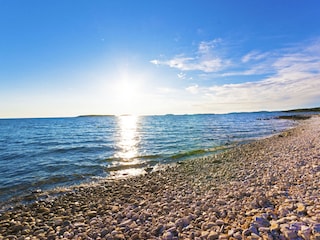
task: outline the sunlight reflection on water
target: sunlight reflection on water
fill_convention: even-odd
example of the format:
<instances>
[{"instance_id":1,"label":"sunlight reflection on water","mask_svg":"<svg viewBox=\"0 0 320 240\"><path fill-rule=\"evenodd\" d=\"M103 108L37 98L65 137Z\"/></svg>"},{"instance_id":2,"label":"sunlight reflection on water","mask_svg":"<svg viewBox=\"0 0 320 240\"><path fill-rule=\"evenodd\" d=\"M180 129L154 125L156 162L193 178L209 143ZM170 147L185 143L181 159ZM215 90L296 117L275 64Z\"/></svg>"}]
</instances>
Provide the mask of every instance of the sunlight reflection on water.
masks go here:
<instances>
[{"instance_id":1,"label":"sunlight reflection on water","mask_svg":"<svg viewBox=\"0 0 320 240\"><path fill-rule=\"evenodd\" d=\"M139 133L138 128L139 117L132 115L125 115L123 116L119 116L117 120L118 126L119 136L117 140L116 144L118 151L114 155L115 159L119 159L121 161L113 163L113 167L118 167L118 171L111 173L111 176L116 178L128 175L132 176L137 175L144 173L144 169L135 167L143 163L142 161L137 158L139 155L139 150L138 146L140 142L140 137Z\"/></svg>"},{"instance_id":2,"label":"sunlight reflection on water","mask_svg":"<svg viewBox=\"0 0 320 240\"><path fill-rule=\"evenodd\" d=\"M139 135L137 130L138 124L138 118L140 117L136 116L127 115L125 116L119 116L118 118L119 132L119 138L117 144L117 148L118 146L119 150L115 155L116 158L120 158L123 162L128 162L128 164L132 164L134 160L134 159L138 154Z\"/></svg>"}]
</instances>

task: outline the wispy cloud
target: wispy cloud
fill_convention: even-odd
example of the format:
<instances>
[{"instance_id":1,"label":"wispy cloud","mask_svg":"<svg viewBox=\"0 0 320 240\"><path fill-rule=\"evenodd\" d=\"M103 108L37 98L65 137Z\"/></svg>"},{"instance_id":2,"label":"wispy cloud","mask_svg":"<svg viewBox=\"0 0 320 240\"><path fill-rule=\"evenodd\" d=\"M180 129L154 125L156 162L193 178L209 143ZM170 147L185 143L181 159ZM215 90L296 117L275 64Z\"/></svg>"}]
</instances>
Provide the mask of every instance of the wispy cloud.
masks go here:
<instances>
[{"instance_id":1,"label":"wispy cloud","mask_svg":"<svg viewBox=\"0 0 320 240\"><path fill-rule=\"evenodd\" d=\"M215 72L219 70L221 70L222 66L224 65L222 59L218 58L204 59L189 57L179 56L177 56L172 59L163 61L159 60L155 60L149 61L152 63L156 65L166 65L172 68L175 68L180 70L181 71L196 71L211 72Z\"/></svg>"},{"instance_id":2,"label":"wispy cloud","mask_svg":"<svg viewBox=\"0 0 320 240\"><path fill-rule=\"evenodd\" d=\"M193 84L176 90L175 95L178 95L185 99L189 99L192 107L192 112L219 112L242 111L271 110L289 109L291 108L320 105L320 39L293 45L285 48L266 51L254 50L250 51L243 55L238 57L218 56L214 53L222 51L217 50L221 41L220 39L207 42L200 42L195 50L193 55L179 55L167 60L160 60L156 59L151 61L154 65L163 65L180 70L177 74L178 78L183 79L191 79L185 76L194 74ZM228 84L222 82L227 79ZM242 76L248 76L247 80ZM226 49L225 53L229 53Z\"/></svg>"},{"instance_id":3,"label":"wispy cloud","mask_svg":"<svg viewBox=\"0 0 320 240\"><path fill-rule=\"evenodd\" d=\"M250 52L249 53L242 57L241 61L242 63L246 63L252 61L256 61L264 59L270 56L271 53L269 52L262 53L256 50Z\"/></svg>"},{"instance_id":4,"label":"wispy cloud","mask_svg":"<svg viewBox=\"0 0 320 240\"><path fill-rule=\"evenodd\" d=\"M225 76L241 75L249 75L266 72L273 73L269 76L253 82L248 81L240 83L214 85L207 87L202 87L196 84L185 89L187 92L198 95L198 100L195 104L198 108L207 109L211 111L223 112L236 111L251 111L264 109L269 110L294 108L299 106L314 105L320 104L320 53L319 40L307 45L303 44L295 47L280 50L268 53L251 52L242 58L242 62L246 63L259 60L259 64L249 65L253 68L233 73L224 73Z\"/></svg>"},{"instance_id":5,"label":"wispy cloud","mask_svg":"<svg viewBox=\"0 0 320 240\"><path fill-rule=\"evenodd\" d=\"M316 71L320 57L320 53L319 40L314 41L314 42L307 44L306 43L294 46L290 48L278 49L267 52L262 52L257 50L253 50L241 57L241 61L237 61L235 58L233 62L239 63L232 66L233 68L226 69L219 75L223 77L238 76L244 76L263 75L267 74L270 75L274 75L278 74L283 71L291 71L295 72L299 70L310 71Z\"/></svg>"},{"instance_id":6,"label":"wispy cloud","mask_svg":"<svg viewBox=\"0 0 320 240\"><path fill-rule=\"evenodd\" d=\"M186 78L186 74L182 72L181 72L177 74L178 78L181 79L185 79Z\"/></svg>"},{"instance_id":7,"label":"wispy cloud","mask_svg":"<svg viewBox=\"0 0 320 240\"><path fill-rule=\"evenodd\" d=\"M159 65L165 65L174 68L178 69L181 71L200 71L208 73L215 72L219 71L229 65L230 61L217 56L217 53L214 52L214 49L219 42L221 42L221 39L215 39L211 41L203 41L199 44L197 49L189 56L185 54L177 55L170 59L164 60L155 59L150 61L152 64Z\"/></svg>"},{"instance_id":8,"label":"wispy cloud","mask_svg":"<svg viewBox=\"0 0 320 240\"><path fill-rule=\"evenodd\" d=\"M218 38L219 39L215 39L210 41L204 41L200 42L200 43L198 47L198 52L203 55L211 55L212 51L218 44L222 42L222 39Z\"/></svg>"}]
</instances>

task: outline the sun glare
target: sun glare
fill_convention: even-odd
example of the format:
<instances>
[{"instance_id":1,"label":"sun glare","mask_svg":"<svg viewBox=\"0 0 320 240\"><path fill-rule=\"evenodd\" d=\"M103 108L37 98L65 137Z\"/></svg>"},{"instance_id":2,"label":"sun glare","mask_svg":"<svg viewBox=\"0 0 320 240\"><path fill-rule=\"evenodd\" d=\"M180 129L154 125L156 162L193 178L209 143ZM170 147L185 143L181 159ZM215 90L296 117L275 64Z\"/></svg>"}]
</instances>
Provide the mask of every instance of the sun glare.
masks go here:
<instances>
[{"instance_id":1,"label":"sun glare","mask_svg":"<svg viewBox=\"0 0 320 240\"><path fill-rule=\"evenodd\" d=\"M141 85L142 87L143 76L133 71L124 70L117 78L114 82L112 96L113 94L114 103L117 110L117 115L126 114L134 114L132 115L138 114L141 98L142 94Z\"/></svg>"},{"instance_id":2,"label":"sun glare","mask_svg":"<svg viewBox=\"0 0 320 240\"><path fill-rule=\"evenodd\" d=\"M122 81L118 83L116 89L116 93L121 100L123 100L123 102L126 102L132 100L136 97L137 88L134 84L134 83L126 81Z\"/></svg>"},{"instance_id":3,"label":"sun glare","mask_svg":"<svg viewBox=\"0 0 320 240\"><path fill-rule=\"evenodd\" d=\"M101 84L99 87L98 91L101 97L101 106L105 109L102 111L108 112L108 114L117 115L117 116L124 115L137 115L146 114L146 113L150 107L152 98L150 99L152 88L150 90L150 83L153 78L145 68L137 66L135 68L129 65L119 63L115 69L110 69L110 71L101 76Z\"/></svg>"},{"instance_id":4,"label":"sun glare","mask_svg":"<svg viewBox=\"0 0 320 240\"><path fill-rule=\"evenodd\" d=\"M122 81L116 84L114 95L115 105L115 106L117 110L117 114L121 115L122 114L135 114L136 104L138 95L138 91L135 85L126 81Z\"/></svg>"}]
</instances>

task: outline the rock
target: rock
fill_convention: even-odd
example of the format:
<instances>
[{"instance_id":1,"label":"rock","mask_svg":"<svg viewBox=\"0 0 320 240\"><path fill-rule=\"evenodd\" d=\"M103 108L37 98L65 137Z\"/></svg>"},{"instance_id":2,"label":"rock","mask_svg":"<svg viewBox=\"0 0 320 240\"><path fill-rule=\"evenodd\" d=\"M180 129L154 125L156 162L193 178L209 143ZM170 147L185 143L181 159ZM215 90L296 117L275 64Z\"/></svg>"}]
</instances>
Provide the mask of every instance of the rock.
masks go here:
<instances>
[{"instance_id":1,"label":"rock","mask_svg":"<svg viewBox=\"0 0 320 240\"><path fill-rule=\"evenodd\" d=\"M64 221L62 225L65 227L70 225L71 223L71 222L67 220L65 221Z\"/></svg>"},{"instance_id":2,"label":"rock","mask_svg":"<svg viewBox=\"0 0 320 240\"><path fill-rule=\"evenodd\" d=\"M242 236L245 240L246 239L248 235L249 236L251 233L252 232L248 229L245 229L244 231L243 229Z\"/></svg>"},{"instance_id":3,"label":"rock","mask_svg":"<svg viewBox=\"0 0 320 240\"><path fill-rule=\"evenodd\" d=\"M297 204L297 209L296 209L299 215L300 214L305 214L306 212L306 206L304 204L300 203Z\"/></svg>"},{"instance_id":4,"label":"rock","mask_svg":"<svg viewBox=\"0 0 320 240\"><path fill-rule=\"evenodd\" d=\"M97 215L97 211L90 211L86 213L88 214L87 215L91 218L95 217Z\"/></svg>"},{"instance_id":5,"label":"rock","mask_svg":"<svg viewBox=\"0 0 320 240\"><path fill-rule=\"evenodd\" d=\"M178 236L178 232L176 228L177 227L172 227L167 230L169 233L170 231L173 237L177 237Z\"/></svg>"},{"instance_id":6,"label":"rock","mask_svg":"<svg viewBox=\"0 0 320 240\"><path fill-rule=\"evenodd\" d=\"M216 224L219 226L221 226L225 224L225 222L223 220L219 219L217 221L216 219Z\"/></svg>"},{"instance_id":7,"label":"rock","mask_svg":"<svg viewBox=\"0 0 320 240\"><path fill-rule=\"evenodd\" d=\"M114 205L113 207L112 205L111 211L114 213L119 212L119 206Z\"/></svg>"},{"instance_id":8,"label":"rock","mask_svg":"<svg viewBox=\"0 0 320 240\"><path fill-rule=\"evenodd\" d=\"M270 226L270 222L264 218L260 217L254 217L254 224L256 224L258 228L261 227L268 227Z\"/></svg>"},{"instance_id":9,"label":"rock","mask_svg":"<svg viewBox=\"0 0 320 240\"><path fill-rule=\"evenodd\" d=\"M257 234L255 233L251 233L251 239L254 240L258 240L262 238Z\"/></svg>"},{"instance_id":10,"label":"rock","mask_svg":"<svg viewBox=\"0 0 320 240\"><path fill-rule=\"evenodd\" d=\"M320 233L320 224L315 224L313 227L313 231L312 229L313 234L315 234Z\"/></svg>"},{"instance_id":11,"label":"rock","mask_svg":"<svg viewBox=\"0 0 320 240\"><path fill-rule=\"evenodd\" d=\"M172 240L173 238L173 234L169 231L167 231L163 234L162 239L167 240Z\"/></svg>"},{"instance_id":12,"label":"rock","mask_svg":"<svg viewBox=\"0 0 320 240\"><path fill-rule=\"evenodd\" d=\"M11 229L13 233L17 233L23 230L24 228L24 226L23 225L18 223L18 224L15 225L11 227Z\"/></svg>"},{"instance_id":13,"label":"rock","mask_svg":"<svg viewBox=\"0 0 320 240\"><path fill-rule=\"evenodd\" d=\"M310 239L311 232L311 228L307 226L301 226L301 228L298 232L298 235L302 237L304 239Z\"/></svg>"},{"instance_id":14,"label":"rock","mask_svg":"<svg viewBox=\"0 0 320 240\"><path fill-rule=\"evenodd\" d=\"M69 239L71 239L74 235L70 233L67 231L65 233L64 231L63 237Z\"/></svg>"},{"instance_id":15,"label":"rock","mask_svg":"<svg viewBox=\"0 0 320 240\"><path fill-rule=\"evenodd\" d=\"M76 228L85 227L85 223L81 222L77 222L72 225Z\"/></svg>"},{"instance_id":16,"label":"rock","mask_svg":"<svg viewBox=\"0 0 320 240\"><path fill-rule=\"evenodd\" d=\"M125 220L118 225L121 227L128 227L134 222L130 219L126 220Z\"/></svg>"},{"instance_id":17,"label":"rock","mask_svg":"<svg viewBox=\"0 0 320 240\"><path fill-rule=\"evenodd\" d=\"M259 227L258 230L259 233L264 232L262 233L266 233L270 231L271 230L267 227Z\"/></svg>"},{"instance_id":18,"label":"rock","mask_svg":"<svg viewBox=\"0 0 320 240\"><path fill-rule=\"evenodd\" d=\"M253 234L259 235L259 233L257 229L254 225L251 225L248 230L251 232L249 233L255 233Z\"/></svg>"},{"instance_id":19,"label":"rock","mask_svg":"<svg viewBox=\"0 0 320 240\"><path fill-rule=\"evenodd\" d=\"M213 222L209 222L205 224L205 229L204 230L210 229L215 226L217 226L217 224Z\"/></svg>"},{"instance_id":20,"label":"rock","mask_svg":"<svg viewBox=\"0 0 320 240\"><path fill-rule=\"evenodd\" d=\"M63 220L64 219L57 217L53 219L55 227L56 226L61 226L63 224Z\"/></svg>"},{"instance_id":21,"label":"rock","mask_svg":"<svg viewBox=\"0 0 320 240\"><path fill-rule=\"evenodd\" d=\"M55 234L51 233L53 234L50 234L46 236L47 240L55 240L56 238Z\"/></svg>"},{"instance_id":22,"label":"rock","mask_svg":"<svg viewBox=\"0 0 320 240\"><path fill-rule=\"evenodd\" d=\"M8 235L6 238L9 240L13 240L18 239L16 236L12 235Z\"/></svg>"},{"instance_id":23,"label":"rock","mask_svg":"<svg viewBox=\"0 0 320 240\"><path fill-rule=\"evenodd\" d=\"M201 234L201 238L207 239L207 238L209 234L209 232L207 231L202 231Z\"/></svg>"},{"instance_id":24,"label":"rock","mask_svg":"<svg viewBox=\"0 0 320 240\"><path fill-rule=\"evenodd\" d=\"M118 235L117 233L114 237L115 240L125 240L126 239L124 235L125 234L120 233Z\"/></svg>"},{"instance_id":25,"label":"rock","mask_svg":"<svg viewBox=\"0 0 320 240\"><path fill-rule=\"evenodd\" d=\"M152 230L152 234L156 236L158 236L162 234L164 230L165 229L163 224L158 224L160 225L157 225L155 229Z\"/></svg>"},{"instance_id":26,"label":"rock","mask_svg":"<svg viewBox=\"0 0 320 240\"><path fill-rule=\"evenodd\" d=\"M225 200L219 199L218 198L217 203L220 205L227 205L227 202Z\"/></svg>"},{"instance_id":27,"label":"rock","mask_svg":"<svg viewBox=\"0 0 320 240\"><path fill-rule=\"evenodd\" d=\"M261 233L260 236L261 236L263 240L274 240L274 235L273 237L272 233L268 232L269 233Z\"/></svg>"},{"instance_id":28,"label":"rock","mask_svg":"<svg viewBox=\"0 0 320 240\"><path fill-rule=\"evenodd\" d=\"M235 239L242 240L242 236L240 232L237 232L233 234L233 236Z\"/></svg>"},{"instance_id":29,"label":"rock","mask_svg":"<svg viewBox=\"0 0 320 240\"><path fill-rule=\"evenodd\" d=\"M30 229L23 229L21 232L22 235L30 235L30 231L31 233ZM1 239L1 238L0 237L0 239Z\"/></svg>"},{"instance_id":30,"label":"rock","mask_svg":"<svg viewBox=\"0 0 320 240\"><path fill-rule=\"evenodd\" d=\"M50 209L42 206L38 209L38 213L50 213Z\"/></svg>"},{"instance_id":31,"label":"rock","mask_svg":"<svg viewBox=\"0 0 320 240\"><path fill-rule=\"evenodd\" d=\"M100 232L101 237L105 237L108 233L109 232L108 229L102 229L101 234Z\"/></svg>"},{"instance_id":32,"label":"rock","mask_svg":"<svg viewBox=\"0 0 320 240\"><path fill-rule=\"evenodd\" d=\"M221 240L229 240L229 238L228 234L220 234L218 239Z\"/></svg>"},{"instance_id":33,"label":"rock","mask_svg":"<svg viewBox=\"0 0 320 240\"><path fill-rule=\"evenodd\" d=\"M176 221L175 223L176 227L183 228L187 227L190 223L189 219L185 217L186 218L181 218Z\"/></svg>"},{"instance_id":34,"label":"rock","mask_svg":"<svg viewBox=\"0 0 320 240\"><path fill-rule=\"evenodd\" d=\"M280 229L280 227L278 223L278 222L271 220L270 223L270 230L273 231L273 230L276 231Z\"/></svg>"},{"instance_id":35,"label":"rock","mask_svg":"<svg viewBox=\"0 0 320 240\"><path fill-rule=\"evenodd\" d=\"M131 240L136 240L140 239L139 236L139 234L138 233L134 233L133 235L132 233Z\"/></svg>"},{"instance_id":36,"label":"rock","mask_svg":"<svg viewBox=\"0 0 320 240\"><path fill-rule=\"evenodd\" d=\"M219 234L217 232L213 231L211 231L208 236L207 238L210 240L214 240L219 238Z\"/></svg>"},{"instance_id":37,"label":"rock","mask_svg":"<svg viewBox=\"0 0 320 240\"><path fill-rule=\"evenodd\" d=\"M284 235L287 239L293 239L298 238L297 232L296 231L292 229L284 228L285 229L281 229Z\"/></svg>"}]
</instances>

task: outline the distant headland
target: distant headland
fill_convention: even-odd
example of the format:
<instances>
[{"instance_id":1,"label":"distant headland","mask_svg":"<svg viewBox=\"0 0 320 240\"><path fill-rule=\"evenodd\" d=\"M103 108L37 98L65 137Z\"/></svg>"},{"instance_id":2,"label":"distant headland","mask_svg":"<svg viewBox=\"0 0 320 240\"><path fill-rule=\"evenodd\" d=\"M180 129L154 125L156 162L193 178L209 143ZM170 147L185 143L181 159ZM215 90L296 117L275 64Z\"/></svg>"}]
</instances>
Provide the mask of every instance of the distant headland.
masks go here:
<instances>
[{"instance_id":1,"label":"distant headland","mask_svg":"<svg viewBox=\"0 0 320 240\"><path fill-rule=\"evenodd\" d=\"M317 108L305 108L299 109L287 110L281 112L320 112L320 107L315 107Z\"/></svg>"}]
</instances>

